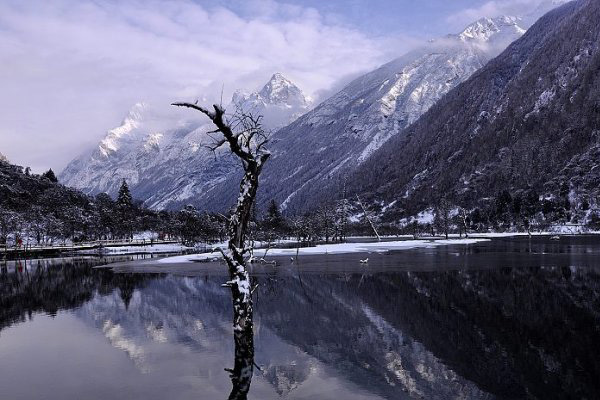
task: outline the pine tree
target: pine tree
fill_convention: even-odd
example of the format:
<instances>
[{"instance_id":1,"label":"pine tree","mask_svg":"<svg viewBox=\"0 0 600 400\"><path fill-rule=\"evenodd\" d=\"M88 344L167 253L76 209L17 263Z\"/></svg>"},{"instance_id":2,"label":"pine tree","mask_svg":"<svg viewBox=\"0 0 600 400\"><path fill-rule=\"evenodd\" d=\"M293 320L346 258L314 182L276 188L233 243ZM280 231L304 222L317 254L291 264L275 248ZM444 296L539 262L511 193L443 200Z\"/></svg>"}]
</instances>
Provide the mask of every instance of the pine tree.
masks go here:
<instances>
[{"instance_id":1,"label":"pine tree","mask_svg":"<svg viewBox=\"0 0 600 400\"><path fill-rule=\"evenodd\" d=\"M271 200L270 204L269 204L267 212L268 216L268 219L272 221L276 221L281 219L281 214L278 206L275 201L276 200Z\"/></svg>"},{"instance_id":2,"label":"pine tree","mask_svg":"<svg viewBox=\"0 0 600 400\"><path fill-rule=\"evenodd\" d=\"M131 194L125 179L123 179L122 183L119 189L117 200L116 202L119 213L120 223L120 233L125 236L131 238L133 237L133 226L135 218L134 211L133 202Z\"/></svg>"},{"instance_id":3,"label":"pine tree","mask_svg":"<svg viewBox=\"0 0 600 400\"><path fill-rule=\"evenodd\" d=\"M122 183L119 189L117 200L117 204L120 208L127 209L131 208L133 204L132 197L129 189L125 179L123 179Z\"/></svg>"},{"instance_id":4,"label":"pine tree","mask_svg":"<svg viewBox=\"0 0 600 400\"><path fill-rule=\"evenodd\" d=\"M50 169L41 175L43 177L51 181L52 182L57 183L58 181L58 180L55 174L52 169Z\"/></svg>"},{"instance_id":5,"label":"pine tree","mask_svg":"<svg viewBox=\"0 0 600 400\"><path fill-rule=\"evenodd\" d=\"M275 201L276 200L271 200L268 207L267 212L265 223L267 229L278 231L283 230L285 223L283 216L281 214L279 207Z\"/></svg>"}]
</instances>

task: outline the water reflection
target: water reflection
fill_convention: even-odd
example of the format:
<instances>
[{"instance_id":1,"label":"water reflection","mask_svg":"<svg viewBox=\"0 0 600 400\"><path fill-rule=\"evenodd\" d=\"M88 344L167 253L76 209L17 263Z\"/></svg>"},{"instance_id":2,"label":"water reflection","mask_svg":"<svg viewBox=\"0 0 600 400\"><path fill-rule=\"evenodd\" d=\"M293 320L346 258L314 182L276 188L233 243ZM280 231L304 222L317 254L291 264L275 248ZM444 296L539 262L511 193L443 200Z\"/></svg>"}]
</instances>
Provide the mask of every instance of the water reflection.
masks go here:
<instances>
[{"instance_id":1,"label":"water reflection","mask_svg":"<svg viewBox=\"0 0 600 400\"><path fill-rule=\"evenodd\" d=\"M384 272L355 271L330 273L313 269L306 275L301 269L287 268L256 273L255 328L256 369L249 398L323 398L374 399L421 398L436 399L461 398L597 398L600 394L600 306L600 274L597 268L562 265L481 269L471 263L470 268L429 272L406 271ZM131 371L104 384L119 387L142 385L153 389L144 393L144 398L225 398L230 391L234 397L241 376L235 373L231 382L224 371L236 352L231 343L231 309L229 292L221 286L225 277L213 271L192 276L145 274L116 274L104 269L94 269L95 260L62 260L51 264L4 268L0 275L0 354L19 361L9 367L0 362L0 398L24 398L25 382L6 370L25 371L40 359L27 359L20 351L1 348L3 340L20 342L15 329L49 329L35 316L42 312L55 316L57 330L70 338L91 334L73 328L69 314L93 329L115 351L125 355L137 373ZM92 379L83 377L79 398L95 398L93 392L84 392ZM97 357L89 361L91 368L105 368L98 359L106 349L97 344ZM52 362L74 375L66 360L55 358ZM435 260L453 259L453 249L436 255ZM70 398L68 393L57 387L52 398ZM126 368L121 359L110 364L115 369ZM28 374L29 383L39 378Z\"/></svg>"}]
</instances>

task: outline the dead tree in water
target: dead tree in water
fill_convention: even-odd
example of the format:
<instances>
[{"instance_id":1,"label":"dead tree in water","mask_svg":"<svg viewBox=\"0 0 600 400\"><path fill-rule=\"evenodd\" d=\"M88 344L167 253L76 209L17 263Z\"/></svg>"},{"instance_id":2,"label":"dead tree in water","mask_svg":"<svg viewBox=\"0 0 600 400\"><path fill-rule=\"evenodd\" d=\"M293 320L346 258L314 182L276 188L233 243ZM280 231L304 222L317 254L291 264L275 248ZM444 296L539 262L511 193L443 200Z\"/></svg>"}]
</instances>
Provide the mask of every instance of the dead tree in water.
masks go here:
<instances>
[{"instance_id":1,"label":"dead tree in water","mask_svg":"<svg viewBox=\"0 0 600 400\"><path fill-rule=\"evenodd\" d=\"M257 191L260 172L271 154L263 148L268 139L261 125L261 116L257 117L239 110L229 122L225 117L225 110L219 105L213 105L214 111L189 103L172 103L176 106L191 108L201 112L210 118L216 129L209 133L218 133L223 137L215 138L215 143L210 148L214 151L227 143L230 151L241 160L245 174L241 180L239 196L233 213L229 221L229 241L227 251L221 251L228 267L230 280L224 285L230 288L233 302L233 325L235 349L235 357L234 368L230 370L233 387L229 399L246 399L253 373L254 362L252 289L247 267L247 261L251 254L251 247L247 242L248 226Z\"/></svg>"}]
</instances>

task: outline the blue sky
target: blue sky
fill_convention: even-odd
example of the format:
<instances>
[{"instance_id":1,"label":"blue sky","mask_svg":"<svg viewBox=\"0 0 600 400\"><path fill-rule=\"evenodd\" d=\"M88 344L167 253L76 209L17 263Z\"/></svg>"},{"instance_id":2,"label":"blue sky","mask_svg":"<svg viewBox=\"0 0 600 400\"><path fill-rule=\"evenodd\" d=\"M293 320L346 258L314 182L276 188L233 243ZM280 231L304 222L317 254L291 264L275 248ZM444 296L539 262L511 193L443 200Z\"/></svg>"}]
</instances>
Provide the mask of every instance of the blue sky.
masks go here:
<instances>
[{"instance_id":1,"label":"blue sky","mask_svg":"<svg viewBox=\"0 0 600 400\"><path fill-rule=\"evenodd\" d=\"M228 100L235 89L256 90L275 72L280 72L293 81L310 96L321 99L348 80L370 70L422 44L423 40L459 31L469 23L483 16L527 14L546 0L231 0L0 0L0 149L11 161L40 171L49 167L60 170L81 151L96 144L108 130L117 126L133 104L142 100L164 109L173 100L198 98L205 102L216 100L224 86L224 98Z\"/></svg>"},{"instance_id":2,"label":"blue sky","mask_svg":"<svg viewBox=\"0 0 600 400\"><path fill-rule=\"evenodd\" d=\"M477 8L488 2L477 0L431 0L427 1L403 0L307 0L295 1L291 0L286 3L314 8L324 15L329 15L333 18L337 17L339 21L351 25L360 30L374 35L407 34L428 37L436 37L461 28L462 21L449 22L447 18L464 10ZM228 7L238 12L249 16L253 14L252 7L246 6L247 2L238 0L234 1L197 1L200 3Z\"/></svg>"},{"instance_id":3,"label":"blue sky","mask_svg":"<svg viewBox=\"0 0 600 400\"><path fill-rule=\"evenodd\" d=\"M283 0L278 2L306 8L312 8L333 22L349 25L361 31L375 36L408 35L427 39L458 31L478 17L506 14L519 15L530 12L543 3L552 3L552 0L378 0ZM264 14L264 8L270 8L271 1L258 2L245 0L195 0L196 3L209 7L223 7L228 8L239 14L249 18ZM263 3L261 8L256 3Z\"/></svg>"}]
</instances>

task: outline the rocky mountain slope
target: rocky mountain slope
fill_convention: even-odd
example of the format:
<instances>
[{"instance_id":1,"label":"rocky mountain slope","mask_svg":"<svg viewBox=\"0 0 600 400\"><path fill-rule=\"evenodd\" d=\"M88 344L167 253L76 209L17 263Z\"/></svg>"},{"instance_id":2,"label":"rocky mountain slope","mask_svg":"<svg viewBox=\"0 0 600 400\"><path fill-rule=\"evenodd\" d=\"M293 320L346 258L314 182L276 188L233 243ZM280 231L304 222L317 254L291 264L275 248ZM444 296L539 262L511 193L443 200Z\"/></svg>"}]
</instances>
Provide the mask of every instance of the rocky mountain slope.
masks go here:
<instances>
[{"instance_id":1,"label":"rocky mountain slope","mask_svg":"<svg viewBox=\"0 0 600 400\"><path fill-rule=\"evenodd\" d=\"M200 115L160 110L145 103L135 104L120 126L109 131L96 148L72 161L59 176L61 182L90 194L105 192L114 196L122 180L126 179L135 198L145 201L145 205L157 209L176 208L198 200L201 194L207 194L233 171L238 164L224 152L215 154L206 147L212 139L205 133L212 129ZM231 103L227 108L233 112L238 107L264 116L263 122L266 129L275 130L287 124L309 109L310 101L299 88L280 74L275 74L259 92L247 94L238 91L234 95Z\"/></svg>"},{"instance_id":2,"label":"rocky mountain slope","mask_svg":"<svg viewBox=\"0 0 600 400\"><path fill-rule=\"evenodd\" d=\"M473 23L459 33L440 38L359 78L309 112L310 102L294 84L278 73L257 93L236 92L228 109L232 111L239 107L265 115L266 128L276 131L270 144L273 155L262 174L259 205L274 199L290 212L306 210L316 203L324 186L335 187L335 196L339 196L344 181L375 152L413 123L447 93L474 73L521 35L537 13L554 6L563 0L543 1L539 9L521 19L516 17L484 18ZM190 203L207 210L223 210L232 205L237 195L239 174L236 161L223 152L214 154L204 147L208 142L206 120L188 113L177 118L160 116L146 105L135 106L121 126L110 131L97 149L74 160L60 175L61 181L90 193L107 192L113 195L122 179L127 179L135 197L145 201L145 205L154 208L177 208Z\"/></svg>"},{"instance_id":3,"label":"rocky mountain slope","mask_svg":"<svg viewBox=\"0 0 600 400\"><path fill-rule=\"evenodd\" d=\"M523 199L544 200L549 208L565 203L572 211L580 208L584 211L596 208L600 181L598 163L600 152L600 40L600 3L596 1L579 1L566 4L543 17L520 39L466 82L449 93L401 136L396 137L371 157L351 179L353 190L395 203L389 212L410 214L432 205L443 197L468 208L495 198L501 190Z\"/></svg>"},{"instance_id":4,"label":"rocky mountain slope","mask_svg":"<svg viewBox=\"0 0 600 400\"><path fill-rule=\"evenodd\" d=\"M517 17L501 17L492 19L484 18L470 25L462 32L432 41L425 46L401 57L353 81L342 90L288 126L277 132L270 147L274 154L263 171L260 194L262 202L273 198L290 212L305 209L312 199L316 198L324 185L336 182L340 187L342 178L348 175L374 152L416 120L451 89L468 78L491 58L524 33ZM200 202L213 206L231 202L235 195L235 182L227 182Z\"/></svg>"}]
</instances>

